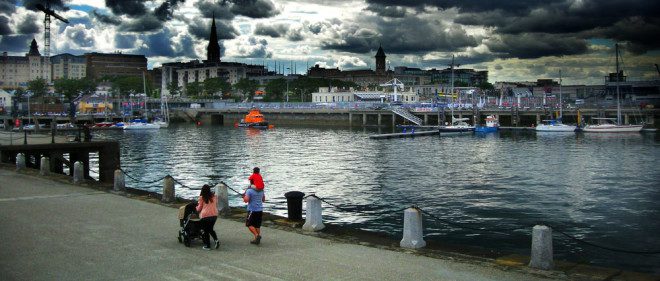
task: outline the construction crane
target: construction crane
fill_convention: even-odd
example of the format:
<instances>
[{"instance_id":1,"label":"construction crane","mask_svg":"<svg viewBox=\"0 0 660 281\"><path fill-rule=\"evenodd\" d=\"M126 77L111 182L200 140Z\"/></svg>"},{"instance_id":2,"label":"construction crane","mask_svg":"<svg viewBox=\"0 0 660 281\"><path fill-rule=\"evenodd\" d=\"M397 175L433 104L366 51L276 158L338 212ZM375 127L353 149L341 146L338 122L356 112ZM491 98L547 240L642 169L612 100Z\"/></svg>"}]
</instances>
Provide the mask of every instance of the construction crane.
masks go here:
<instances>
[{"instance_id":1,"label":"construction crane","mask_svg":"<svg viewBox=\"0 0 660 281\"><path fill-rule=\"evenodd\" d=\"M56 13L50 7L50 1L46 1L45 6L41 4L36 4L36 8L41 11L45 14L44 24L45 28L44 41L44 56L48 59L50 56L50 25L51 21L50 17L52 16L61 21L68 24L69 22L68 20L61 16Z\"/></svg>"}]
</instances>

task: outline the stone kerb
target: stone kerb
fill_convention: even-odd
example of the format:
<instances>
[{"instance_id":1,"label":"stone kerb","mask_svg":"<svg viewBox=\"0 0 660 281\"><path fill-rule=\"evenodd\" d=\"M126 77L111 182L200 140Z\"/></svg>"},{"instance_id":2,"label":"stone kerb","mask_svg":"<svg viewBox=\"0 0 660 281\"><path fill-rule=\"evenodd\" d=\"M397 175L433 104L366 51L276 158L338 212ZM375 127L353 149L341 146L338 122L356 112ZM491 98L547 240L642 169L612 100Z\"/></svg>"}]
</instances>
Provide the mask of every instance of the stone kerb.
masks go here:
<instances>
[{"instance_id":1,"label":"stone kerb","mask_svg":"<svg viewBox=\"0 0 660 281\"><path fill-rule=\"evenodd\" d=\"M420 211L414 208L409 208L404 211L404 224L403 237L400 243L400 247L404 248L408 248L415 249L425 247L426 243L423 238L422 215Z\"/></svg>"},{"instance_id":2,"label":"stone kerb","mask_svg":"<svg viewBox=\"0 0 660 281\"><path fill-rule=\"evenodd\" d=\"M161 201L165 203L173 203L175 199L175 196L174 179L169 175L164 178L163 188L163 192Z\"/></svg>"},{"instance_id":3,"label":"stone kerb","mask_svg":"<svg viewBox=\"0 0 660 281\"><path fill-rule=\"evenodd\" d=\"M321 201L317 197L313 196L308 196L306 202L306 207L305 222L303 226L302 225L303 230L308 231L317 231L321 230L325 228L322 217L322 208Z\"/></svg>"},{"instance_id":4,"label":"stone kerb","mask_svg":"<svg viewBox=\"0 0 660 281\"><path fill-rule=\"evenodd\" d=\"M26 163L25 154L21 153L18 153L16 159L16 171L18 171L22 170L26 168Z\"/></svg>"},{"instance_id":5,"label":"stone kerb","mask_svg":"<svg viewBox=\"0 0 660 281\"><path fill-rule=\"evenodd\" d=\"M78 161L77 160L74 164L73 183L75 184L79 184L83 182L84 178L84 167L82 162Z\"/></svg>"},{"instance_id":6,"label":"stone kerb","mask_svg":"<svg viewBox=\"0 0 660 281\"><path fill-rule=\"evenodd\" d=\"M227 185L222 182L218 183L215 187L215 193L217 197L217 205L218 213L224 217L229 217L231 213L231 210L229 205L228 190Z\"/></svg>"},{"instance_id":7,"label":"stone kerb","mask_svg":"<svg viewBox=\"0 0 660 281\"><path fill-rule=\"evenodd\" d=\"M540 225L533 226L532 239L531 257L529 267L540 269L549 270L554 267L553 256L552 233L552 229L546 226Z\"/></svg>"},{"instance_id":8,"label":"stone kerb","mask_svg":"<svg viewBox=\"0 0 660 281\"><path fill-rule=\"evenodd\" d=\"M38 173L42 176L46 176L50 174L50 162L48 157L42 157L40 160L40 173Z\"/></svg>"},{"instance_id":9,"label":"stone kerb","mask_svg":"<svg viewBox=\"0 0 660 281\"><path fill-rule=\"evenodd\" d=\"M125 190L125 178L124 173L120 170L118 169L114 171L114 181L113 190L117 191L121 191Z\"/></svg>"}]
</instances>

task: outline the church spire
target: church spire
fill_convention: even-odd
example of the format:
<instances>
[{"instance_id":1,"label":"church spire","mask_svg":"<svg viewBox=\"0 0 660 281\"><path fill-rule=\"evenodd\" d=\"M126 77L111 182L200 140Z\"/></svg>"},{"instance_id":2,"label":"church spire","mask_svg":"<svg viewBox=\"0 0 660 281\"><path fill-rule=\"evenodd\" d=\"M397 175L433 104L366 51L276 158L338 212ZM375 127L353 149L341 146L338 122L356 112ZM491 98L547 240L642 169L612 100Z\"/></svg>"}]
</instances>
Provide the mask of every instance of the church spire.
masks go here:
<instances>
[{"instance_id":1,"label":"church spire","mask_svg":"<svg viewBox=\"0 0 660 281\"><path fill-rule=\"evenodd\" d=\"M213 15L212 25L211 28L211 32L207 49L207 61L212 62L220 62L220 47L219 47L217 34L214 13Z\"/></svg>"}]
</instances>

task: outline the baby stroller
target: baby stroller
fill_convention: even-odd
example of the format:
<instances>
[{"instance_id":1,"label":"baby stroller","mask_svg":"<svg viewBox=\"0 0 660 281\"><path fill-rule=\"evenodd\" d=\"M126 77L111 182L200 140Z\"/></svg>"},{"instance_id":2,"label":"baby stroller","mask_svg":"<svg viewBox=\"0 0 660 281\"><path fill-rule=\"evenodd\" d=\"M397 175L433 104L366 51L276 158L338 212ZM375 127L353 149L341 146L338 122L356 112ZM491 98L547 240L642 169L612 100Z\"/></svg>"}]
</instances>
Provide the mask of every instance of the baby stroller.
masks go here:
<instances>
[{"instance_id":1,"label":"baby stroller","mask_svg":"<svg viewBox=\"0 0 660 281\"><path fill-rule=\"evenodd\" d=\"M193 202L179 208L179 216L180 224L181 228L178 233L178 239L179 243L183 243L186 247L190 247L192 239L198 238L201 239L203 231L201 228L199 216L198 212L196 210L197 202Z\"/></svg>"}]
</instances>

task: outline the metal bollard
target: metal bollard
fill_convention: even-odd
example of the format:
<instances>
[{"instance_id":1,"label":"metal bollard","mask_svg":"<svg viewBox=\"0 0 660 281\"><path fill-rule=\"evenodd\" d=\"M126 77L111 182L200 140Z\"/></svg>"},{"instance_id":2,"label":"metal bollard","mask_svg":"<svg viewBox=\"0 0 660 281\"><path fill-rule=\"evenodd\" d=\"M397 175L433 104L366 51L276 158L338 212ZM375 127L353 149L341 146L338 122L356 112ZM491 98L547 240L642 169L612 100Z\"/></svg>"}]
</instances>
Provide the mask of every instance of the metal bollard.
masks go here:
<instances>
[{"instance_id":1,"label":"metal bollard","mask_svg":"<svg viewBox=\"0 0 660 281\"><path fill-rule=\"evenodd\" d=\"M26 168L26 163L25 154L22 153L18 153L16 159L16 171L19 171Z\"/></svg>"},{"instance_id":2,"label":"metal bollard","mask_svg":"<svg viewBox=\"0 0 660 281\"><path fill-rule=\"evenodd\" d=\"M228 188L223 182L219 183L215 186L215 193L217 197L217 205L218 213L224 217L228 217L229 216L231 212L229 204L228 192Z\"/></svg>"},{"instance_id":3,"label":"metal bollard","mask_svg":"<svg viewBox=\"0 0 660 281\"><path fill-rule=\"evenodd\" d=\"M305 222L301 229L308 231L318 231L324 229L325 225L323 224L322 213L322 206L321 202L317 197L313 196L309 196L306 201Z\"/></svg>"},{"instance_id":4,"label":"metal bollard","mask_svg":"<svg viewBox=\"0 0 660 281\"><path fill-rule=\"evenodd\" d=\"M165 203L170 203L174 202L175 198L175 194L174 179L170 176L169 175L164 178L164 182L162 199L161 201Z\"/></svg>"},{"instance_id":5,"label":"metal bollard","mask_svg":"<svg viewBox=\"0 0 660 281\"><path fill-rule=\"evenodd\" d=\"M114 171L114 184L113 189L116 191L121 191L125 190L125 178L123 172L120 170L118 169Z\"/></svg>"},{"instance_id":6,"label":"metal bollard","mask_svg":"<svg viewBox=\"0 0 660 281\"><path fill-rule=\"evenodd\" d=\"M82 183L84 178L84 166L82 162L78 161L77 160L74 164L73 183L76 184Z\"/></svg>"},{"instance_id":7,"label":"metal bollard","mask_svg":"<svg viewBox=\"0 0 660 281\"><path fill-rule=\"evenodd\" d=\"M409 208L404 211L404 224L403 237L400 243L400 247L405 248L409 248L413 249L425 247L426 243L423 238L422 215L420 211L414 208Z\"/></svg>"},{"instance_id":8,"label":"metal bollard","mask_svg":"<svg viewBox=\"0 0 660 281\"><path fill-rule=\"evenodd\" d=\"M40 161L40 173L38 173L42 176L46 176L49 175L50 171L50 163L49 158L45 157L42 157Z\"/></svg>"},{"instance_id":9,"label":"metal bollard","mask_svg":"<svg viewBox=\"0 0 660 281\"><path fill-rule=\"evenodd\" d=\"M552 233L552 229L546 226L542 225L537 225L533 227L532 239L531 260L530 259L529 267L546 270L550 270L554 267L553 256Z\"/></svg>"}]
</instances>

